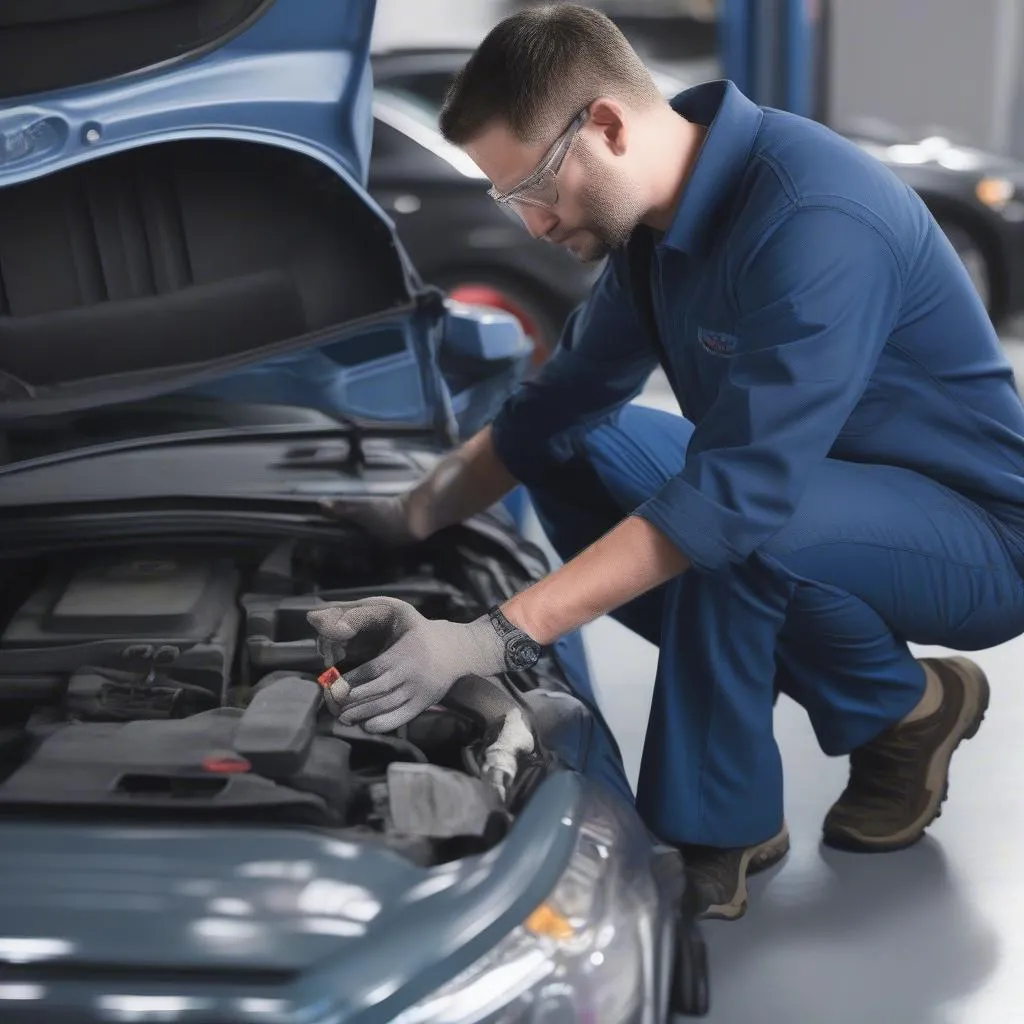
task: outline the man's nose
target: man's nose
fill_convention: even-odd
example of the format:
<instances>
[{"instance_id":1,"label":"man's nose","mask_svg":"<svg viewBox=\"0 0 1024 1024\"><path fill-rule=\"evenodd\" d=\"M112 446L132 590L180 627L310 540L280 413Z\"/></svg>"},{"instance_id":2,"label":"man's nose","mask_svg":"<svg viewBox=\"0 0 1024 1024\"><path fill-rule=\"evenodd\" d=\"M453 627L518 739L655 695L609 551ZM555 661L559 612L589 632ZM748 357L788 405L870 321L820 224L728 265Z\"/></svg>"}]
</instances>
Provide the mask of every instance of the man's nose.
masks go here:
<instances>
[{"instance_id":1,"label":"man's nose","mask_svg":"<svg viewBox=\"0 0 1024 1024\"><path fill-rule=\"evenodd\" d=\"M536 206L524 204L517 209L528 231L535 238L541 238L548 234L558 221L557 217L552 211Z\"/></svg>"}]
</instances>

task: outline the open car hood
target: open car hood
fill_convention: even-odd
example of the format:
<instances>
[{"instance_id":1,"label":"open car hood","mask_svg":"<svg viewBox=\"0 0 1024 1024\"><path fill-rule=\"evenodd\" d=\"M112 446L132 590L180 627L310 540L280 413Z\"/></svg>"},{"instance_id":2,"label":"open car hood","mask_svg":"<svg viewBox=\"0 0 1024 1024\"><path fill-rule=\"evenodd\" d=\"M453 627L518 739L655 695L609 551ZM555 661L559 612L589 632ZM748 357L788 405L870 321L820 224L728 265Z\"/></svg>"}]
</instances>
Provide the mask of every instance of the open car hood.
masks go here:
<instances>
[{"instance_id":1,"label":"open car hood","mask_svg":"<svg viewBox=\"0 0 1024 1024\"><path fill-rule=\"evenodd\" d=\"M469 311L448 308L439 293L424 289L395 235L393 225L364 189L372 134L372 87L368 56L375 0L23 0L0 4L0 423L199 387L258 366L307 359L314 349L329 366L331 411L364 419L399 420L454 436L457 417L439 359L447 338L455 339L460 386L481 384L478 363L495 363L503 373L530 348L506 320L484 340Z\"/></svg>"}]
</instances>

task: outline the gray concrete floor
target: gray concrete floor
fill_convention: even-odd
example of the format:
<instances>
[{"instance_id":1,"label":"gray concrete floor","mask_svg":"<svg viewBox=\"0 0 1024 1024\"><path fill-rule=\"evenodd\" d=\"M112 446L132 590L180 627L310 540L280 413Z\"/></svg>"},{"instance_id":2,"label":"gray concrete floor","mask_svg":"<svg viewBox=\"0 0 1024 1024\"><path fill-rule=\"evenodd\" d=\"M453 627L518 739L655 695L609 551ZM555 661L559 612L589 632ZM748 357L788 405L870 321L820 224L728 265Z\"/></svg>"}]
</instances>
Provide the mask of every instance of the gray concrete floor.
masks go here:
<instances>
[{"instance_id":1,"label":"gray concrete floor","mask_svg":"<svg viewBox=\"0 0 1024 1024\"><path fill-rule=\"evenodd\" d=\"M819 841L822 817L846 784L847 761L822 755L801 709L784 698L777 709L776 730L786 769L786 813L792 835L792 853L779 867L753 881L750 910L740 922L706 924L713 976L711 1024L1011 1024L1024 1021L1024 882L1019 867L1024 841L1024 805L1018 787L1024 776L1024 638L975 655L994 685L991 709L981 732L954 756L949 800L923 843L901 853L872 856L842 854L822 848ZM584 631L598 698L621 745L631 783L637 778L657 659L656 649L610 619L602 619ZM666 409L674 406L664 382L654 381L642 401ZM1024 382L1024 343L1010 341L1006 346Z\"/></svg>"},{"instance_id":2,"label":"gray concrete floor","mask_svg":"<svg viewBox=\"0 0 1024 1024\"><path fill-rule=\"evenodd\" d=\"M846 782L846 760L827 758L819 751L802 709L783 699L776 713L776 731L786 770L786 809L793 849L784 864L752 882L750 910L738 923L707 923L713 981L711 1024L987 1024L1024 1022L1024 883L1019 872L1019 852L1024 843L1024 820L1017 783L1024 774L1024 693L1016 687L1024 659L1024 639L977 655L995 688L990 713L978 737L957 752L951 774L951 792L943 814L924 841L906 852L875 856L841 854L819 846L820 822ZM599 700L621 744L631 780L635 782L651 696L657 651L613 621L603 620L588 628L586 640Z\"/></svg>"}]
</instances>

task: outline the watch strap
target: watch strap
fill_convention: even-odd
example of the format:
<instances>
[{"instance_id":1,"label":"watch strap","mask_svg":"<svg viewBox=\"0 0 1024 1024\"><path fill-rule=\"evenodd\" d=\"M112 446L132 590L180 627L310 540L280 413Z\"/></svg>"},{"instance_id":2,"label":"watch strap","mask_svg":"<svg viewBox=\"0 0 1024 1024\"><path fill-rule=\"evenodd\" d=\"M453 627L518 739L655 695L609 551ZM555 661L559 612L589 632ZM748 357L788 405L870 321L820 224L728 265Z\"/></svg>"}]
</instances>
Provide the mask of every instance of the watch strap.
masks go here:
<instances>
[{"instance_id":1,"label":"watch strap","mask_svg":"<svg viewBox=\"0 0 1024 1024\"><path fill-rule=\"evenodd\" d=\"M497 605L489 610L488 615L492 625L504 645L507 668L511 671L518 671L531 666L539 659L543 647L524 630L510 622Z\"/></svg>"}]
</instances>

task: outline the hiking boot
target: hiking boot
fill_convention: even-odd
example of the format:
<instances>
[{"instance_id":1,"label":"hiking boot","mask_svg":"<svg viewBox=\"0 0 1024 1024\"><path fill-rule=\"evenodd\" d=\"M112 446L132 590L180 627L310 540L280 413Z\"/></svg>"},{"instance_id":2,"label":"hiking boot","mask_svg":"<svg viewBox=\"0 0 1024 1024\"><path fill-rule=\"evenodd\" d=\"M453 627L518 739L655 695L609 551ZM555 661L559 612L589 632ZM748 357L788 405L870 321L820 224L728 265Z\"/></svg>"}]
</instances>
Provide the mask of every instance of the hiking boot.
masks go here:
<instances>
[{"instance_id":1,"label":"hiking boot","mask_svg":"<svg viewBox=\"0 0 1024 1024\"><path fill-rule=\"evenodd\" d=\"M704 919L736 920L747 910L747 877L767 869L782 860L790 846L788 828L784 823L779 833L765 842L749 847L722 849L703 846L682 846L681 850L684 856L688 884L693 887L696 898L698 916Z\"/></svg>"},{"instance_id":2,"label":"hiking boot","mask_svg":"<svg viewBox=\"0 0 1024 1024\"><path fill-rule=\"evenodd\" d=\"M961 741L974 737L980 726L989 702L989 685L981 668L966 658L923 659L922 663L933 672L941 687L941 702L935 711L917 719L898 723L850 755L850 776L846 789L827 814L823 827L824 843L842 849L869 852L893 851L912 845L922 837L926 828L939 816L948 790L948 774L951 756Z\"/></svg>"}]
</instances>

